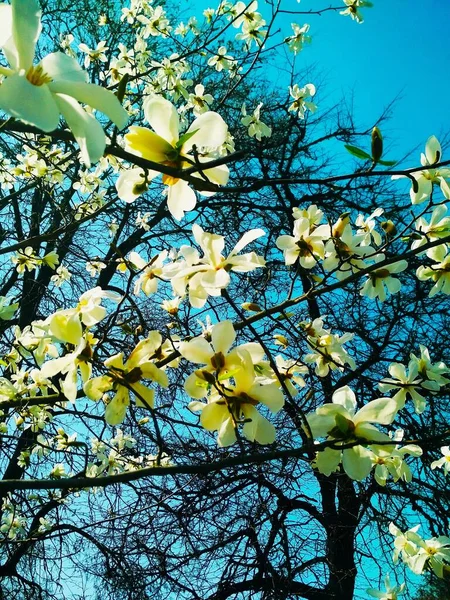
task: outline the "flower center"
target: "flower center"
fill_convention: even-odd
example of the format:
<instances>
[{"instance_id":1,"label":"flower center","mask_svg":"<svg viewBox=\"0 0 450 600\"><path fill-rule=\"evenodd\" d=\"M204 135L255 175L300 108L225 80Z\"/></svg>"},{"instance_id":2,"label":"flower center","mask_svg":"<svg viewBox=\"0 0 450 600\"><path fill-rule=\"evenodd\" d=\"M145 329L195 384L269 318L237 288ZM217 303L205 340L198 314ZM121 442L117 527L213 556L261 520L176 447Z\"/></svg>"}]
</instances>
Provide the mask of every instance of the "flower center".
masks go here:
<instances>
[{"instance_id":1,"label":"flower center","mask_svg":"<svg viewBox=\"0 0 450 600\"><path fill-rule=\"evenodd\" d=\"M52 79L48 74L44 72L41 64L36 66L31 66L25 75L27 79L32 85L39 86L50 83Z\"/></svg>"}]
</instances>

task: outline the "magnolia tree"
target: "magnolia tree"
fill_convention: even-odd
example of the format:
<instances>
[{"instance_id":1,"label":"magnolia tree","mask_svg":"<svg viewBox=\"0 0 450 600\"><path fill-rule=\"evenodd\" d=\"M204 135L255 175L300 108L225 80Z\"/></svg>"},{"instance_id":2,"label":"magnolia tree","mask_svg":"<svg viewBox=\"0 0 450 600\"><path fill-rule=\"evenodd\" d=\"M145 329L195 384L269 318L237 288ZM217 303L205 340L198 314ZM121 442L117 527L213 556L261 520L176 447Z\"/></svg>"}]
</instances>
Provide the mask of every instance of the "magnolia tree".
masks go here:
<instances>
[{"instance_id":1,"label":"magnolia tree","mask_svg":"<svg viewBox=\"0 0 450 600\"><path fill-rule=\"evenodd\" d=\"M384 118L360 131L340 108L322 110L312 77L295 71L295 58L310 41L314 17L362 22L371 3L358 0L302 13L299 4L288 8L294 23L288 32L280 1L224 2L193 17L181 3L135 0L123 7L115 1L15 0L0 6L0 107L3 112L0 168L1 342L0 412L1 446L0 514L2 598L248 599L336 599L413 597L421 573L445 580L450 572L449 499L444 480L450 469L448 331L450 319L450 218L447 214L450 178L438 139L431 132L420 157L412 154L404 165L384 158L382 133ZM286 85L273 85L274 64L286 66ZM331 156L341 150L346 154L339 173Z\"/></svg>"}]
</instances>

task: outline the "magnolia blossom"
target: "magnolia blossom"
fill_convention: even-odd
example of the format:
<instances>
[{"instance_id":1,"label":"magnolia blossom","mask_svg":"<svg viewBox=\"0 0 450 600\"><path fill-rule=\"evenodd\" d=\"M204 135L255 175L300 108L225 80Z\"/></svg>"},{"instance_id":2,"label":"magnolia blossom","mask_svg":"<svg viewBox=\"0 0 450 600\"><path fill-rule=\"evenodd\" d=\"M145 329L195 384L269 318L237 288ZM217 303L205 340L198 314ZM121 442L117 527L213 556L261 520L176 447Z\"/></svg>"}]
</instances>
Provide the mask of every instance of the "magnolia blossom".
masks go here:
<instances>
[{"instance_id":1,"label":"magnolia blossom","mask_svg":"<svg viewBox=\"0 0 450 600\"><path fill-rule=\"evenodd\" d=\"M85 393L90 399L99 401L108 390L114 390L114 396L107 406L105 412L105 419L108 424L113 426L119 424L124 420L127 408L130 402L130 391L136 398L136 406L146 408L154 408L154 391L141 383L141 379L149 379L164 387L168 387L168 379L166 373L157 367L151 360L156 352L161 346L161 335L156 331L151 331L147 339L142 340L134 349L125 363L123 359L123 353L119 353L107 359L104 364L108 369L108 374L91 379L85 383L84 388Z\"/></svg>"},{"instance_id":2,"label":"magnolia blossom","mask_svg":"<svg viewBox=\"0 0 450 600\"><path fill-rule=\"evenodd\" d=\"M0 108L9 114L39 128L48 133L57 128L61 113L79 144L83 161L87 164L98 161L105 151L105 135L99 122L82 108L78 102L85 103L105 114L120 128L124 128L129 114L123 109L115 95L108 90L87 82L87 75L81 68L75 59L61 52L52 53L43 58L38 65L33 65L36 43L41 32L41 11L36 0L13 0L11 5L1 4L0 39L0 46L11 68L1 67L0 72L5 78L0 87Z\"/></svg>"},{"instance_id":3,"label":"magnolia blossom","mask_svg":"<svg viewBox=\"0 0 450 600\"><path fill-rule=\"evenodd\" d=\"M216 54L208 59L208 65L215 68L219 73L223 70L230 70L234 63L234 59L231 55L227 55L227 49L224 45L218 48L218 49Z\"/></svg>"},{"instance_id":4,"label":"magnolia blossom","mask_svg":"<svg viewBox=\"0 0 450 600\"><path fill-rule=\"evenodd\" d=\"M285 235L279 236L276 241L276 246L283 251L286 265L291 265L295 263L297 259L302 267L308 269L314 268L320 260L324 259L325 253L324 240L330 238L330 229L328 225L321 225L317 227L312 227L308 218L300 218L294 221L293 236Z\"/></svg>"},{"instance_id":5,"label":"magnolia blossom","mask_svg":"<svg viewBox=\"0 0 450 600\"><path fill-rule=\"evenodd\" d=\"M399 292L401 287L401 281L391 275L396 274L404 271L408 266L407 261L401 260L372 271L368 274L368 278L359 293L373 299L378 298L382 303L386 298L386 288L390 294L395 294ZM386 258L382 253L374 257L375 263L383 262Z\"/></svg>"},{"instance_id":6,"label":"magnolia blossom","mask_svg":"<svg viewBox=\"0 0 450 600\"><path fill-rule=\"evenodd\" d=\"M349 16L359 24L363 23L363 19L362 15L359 11L359 8L365 7L369 8L373 6L373 4L367 0L343 0L343 1L347 7L346 9L340 12L340 14L345 16Z\"/></svg>"},{"instance_id":7,"label":"magnolia blossom","mask_svg":"<svg viewBox=\"0 0 450 600\"><path fill-rule=\"evenodd\" d=\"M144 104L144 113L153 130L137 126L130 127L130 132L124 136L127 150L150 161L175 168L180 170L195 164L206 162L216 156L210 149L216 149L224 145L227 135L227 126L219 114L209 111L205 112L198 117L181 137L179 133L179 119L177 111L173 104L161 97L155 96L148 99ZM163 174L163 183L168 186L167 200L169 211L178 221L183 218L185 211L193 210L196 204L196 195L185 180ZM224 186L228 180L229 171L225 164L202 171L202 173L210 182ZM125 174L120 176L116 186L119 196L128 202L133 200L128 192L124 194L123 189L131 186L133 194L137 197L139 188L130 184L130 177ZM136 176L134 184L143 185L142 169L132 171ZM146 183L157 175L157 171L148 171L146 179ZM127 187L122 181L128 177ZM192 176L199 178L199 172Z\"/></svg>"},{"instance_id":8,"label":"magnolia blossom","mask_svg":"<svg viewBox=\"0 0 450 600\"><path fill-rule=\"evenodd\" d=\"M402 595L405 588L405 583L400 584L399 586L395 586L391 585L389 575L386 575L385 580L385 592L377 590L373 588L367 589L366 591L370 596L378 599L379 600L396 600Z\"/></svg>"},{"instance_id":9,"label":"magnolia blossom","mask_svg":"<svg viewBox=\"0 0 450 600\"><path fill-rule=\"evenodd\" d=\"M291 26L293 30L293 35L286 37L284 41L288 46L289 50L296 55L303 49L303 45L311 42L311 36L307 35L311 25L307 24L300 26L298 24L292 23Z\"/></svg>"},{"instance_id":10,"label":"magnolia blossom","mask_svg":"<svg viewBox=\"0 0 450 600\"><path fill-rule=\"evenodd\" d=\"M405 366L399 363L394 363L390 365L389 370L392 379L383 379L379 384L379 389L383 392L387 392L393 390L398 390L393 398L397 403L400 408L404 407L408 394L414 402L415 409L418 414L422 413L426 407L426 400L418 390L430 393L436 392L440 386L437 381L428 380L424 380L419 376L417 363L411 361L408 366L410 371L407 373Z\"/></svg>"},{"instance_id":11,"label":"magnolia blossom","mask_svg":"<svg viewBox=\"0 0 450 600\"><path fill-rule=\"evenodd\" d=\"M86 292L80 296L79 302L75 308L58 311L46 319L45 323L48 327L48 331L57 339L78 346L82 337L83 331L82 324L87 327L91 327L99 322L105 317L107 312L106 308L100 305L102 299L106 298L114 302L119 302L121 296L114 292L103 291L99 286Z\"/></svg>"},{"instance_id":12,"label":"magnolia blossom","mask_svg":"<svg viewBox=\"0 0 450 600\"><path fill-rule=\"evenodd\" d=\"M198 251L190 246L182 246L179 254L184 258L165 269L165 276L171 279L174 295L185 296L187 286L189 290L189 298L191 305L197 308L203 307L208 296L220 296L221 290L226 288L230 282L230 272L247 273L265 265L265 260L254 252L238 255L241 250L247 245L265 234L264 230L258 229L251 230L242 236L226 258L222 254L224 247L224 237L204 231L199 225L194 224L192 228L194 238L205 254L200 258Z\"/></svg>"},{"instance_id":13,"label":"magnolia blossom","mask_svg":"<svg viewBox=\"0 0 450 600\"><path fill-rule=\"evenodd\" d=\"M343 347L344 343L353 339L353 334L349 333L344 333L341 337L323 329L319 325L319 331L313 327L310 329L305 329L308 335L307 340L308 346L312 351L304 356L305 363L316 363L315 372L319 377L323 377L327 376L330 370L337 370L342 371L347 363L352 370L356 367L355 362ZM322 323L321 318L314 321Z\"/></svg>"},{"instance_id":14,"label":"magnolia blossom","mask_svg":"<svg viewBox=\"0 0 450 600\"><path fill-rule=\"evenodd\" d=\"M412 204L420 204L429 198L432 192L434 184L440 185L442 192L447 199L450 199L450 185L449 187L450 172L450 168L431 168L442 160L442 150L439 142L435 136L430 136L426 142L425 153L421 153L421 165L425 167L431 167L420 171L412 172L408 178L412 177L415 181L410 190L410 195ZM398 179L406 177L405 175L394 175L391 179Z\"/></svg>"},{"instance_id":15,"label":"magnolia blossom","mask_svg":"<svg viewBox=\"0 0 450 600\"><path fill-rule=\"evenodd\" d=\"M412 481L412 473L410 468L405 461L405 456L408 454L415 457L421 456L423 452L421 448L414 444L409 444L402 446L398 446L394 449L390 448L386 449L384 446L372 447L370 456L374 466L374 478L380 486L385 486L390 475L394 482L402 480L408 483Z\"/></svg>"},{"instance_id":16,"label":"magnolia blossom","mask_svg":"<svg viewBox=\"0 0 450 600\"><path fill-rule=\"evenodd\" d=\"M441 459L436 460L431 463L431 469L442 468L446 476L450 471L450 446L444 446L439 449L443 455Z\"/></svg>"},{"instance_id":17,"label":"magnolia blossom","mask_svg":"<svg viewBox=\"0 0 450 600\"><path fill-rule=\"evenodd\" d=\"M442 204L434 208L434 209L428 224L424 217L419 217L415 224L416 232L411 236L414 241L411 246L412 249L416 249L429 242L437 240L450 235L450 216L445 216L447 212L447 206ZM429 257L433 258L433 247L426 252ZM445 248L444 244L442 247Z\"/></svg>"},{"instance_id":18,"label":"magnolia blossom","mask_svg":"<svg viewBox=\"0 0 450 600\"><path fill-rule=\"evenodd\" d=\"M365 269L368 265L361 259L365 256L374 252L374 249L369 245L362 245L365 238L364 234L353 235L352 230L350 225L346 225L343 229L339 236L335 236L327 242L325 249L326 257L323 263L323 267L328 270L336 270L335 274L338 280L342 280L348 277L353 273Z\"/></svg>"},{"instance_id":19,"label":"magnolia blossom","mask_svg":"<svg viewBox=\"0 0 450 600\"><path fill-rule=\"evenodd\" d=\"M211 382L214 378L208 377L208 373L214 375L222 381L229 379L240 366L239 351L245 350L255 363L261 361L264 353L262 347L257 343L250 343L241 345L231 350L236 338L236 333L231 321L223 321L212 326L208 335L212 342L208 342L203 336L197 337L189 341L180 343L179 352L185 359L196 364L202 365L202 367L190 375L185 381L184 388L190 397L198 399L206 396Z\"/></svg>"},{"instance_id":20,"label":"magnolia blossom","mask_svg":"<svg viewBox=\"0 0 450 600\"><path fill-rule=\"evenodd\" d=\"M441 245L427 250L427 255L431 260L436 261L430 266L423 266L418 267L416 274L419 280L424 281L431 279L434 283L434 284L429 293L429 297L432 297L439 292L446 294L450 294L450 252L447 252L447 245Z\"/></svg>"},{"instance_id":21,"label":"magnolia blossom","mask_svg":"<svg viewBox=\"0 0 450 600\"><path fill-rule=\"evenodd\" d=\"M327 441L335 441L335 446L347 445L351 442L355 442L354 446L342 450L329 447L318 453L315 464L319 471L327 475L335 471L341 461L345 471L350 478L357 480L362 480L368 475L373 465L370 451L361 444L392 441L389 436L379 431L372 423L387 425L392 423L397 413L397 404L391 398L381 398L370 402L356 412L357 404L355 394L347 385L334 392L331 403L319 407L315 413L307 415L308 424L314 439L327 437Z\"/></svg>"},{"instance_id":22,"label":"magnolia blossom","mask_svg":"<svg viewBox=\"0 0 450 600\"><path fill-rule=\"evenodd\" d=\"M375 230L376 223L375 218L383 214L384 210L383 208L377 208L366 218L360 213L357 218L355 223L358 228L357 233L363 235L364 237L361 245L365 246L369 246L373 241L377 246L381 245L382 241L380 233Z\"/></svg>"},{"instance_id":23,"label":"magnolia blossom","mask_svg":"<svg viewBox=\"0 0 450 600\"><path fill-rule=\"evenodd\" d=\"M246 108L244 103L241 109L241 114L244 116L241 119L241 123L246 127L248 127L248 134L250 137L254 137L259 141L261 141L262 137L270 137L272 133L272 129L260 120L260 110L263 105L262 103L258 104L252 115L247 115Z\"/></svg>"},{"instance_id":24,"label":"magnolia blossom","mask_svg":"<svg viewBox=\"0 0 450 600\"><path fill-rule=\"evenodd\" d=\"M196 411L201 411L200 421L203 427L210 431L218 431L218 446L229 446L236 441L236 431L239 425L243 423L242 432L247 439L262 444L270 444L274 442L276 434L274 426L264 417L259 413L256 407L260 403L266 406L273 413L277 413L282 407L284 403L283 395L279 388L278 383L262 384L258 382L255 375L252 357L248 351L242 348L236 351L235 356L239 360L232 374L232 380L228 379L222 386L219 380L215 388L211 393L207 404L196 401L189 403L189 409Z\"/></svg>"},{"instance_id":25,"label":"magnolia blossom","mask_svg":"<svg viewBox=\"0 0 450 600\"><path fill-rule=\"evenodd\" d=\"M317 110L317 105L310 100L316 93L316 87L311 83L310 83L301 88L296 83L294 86L290 86L290 95L294 100L288 110L292 112L296 112L299 119L304 119L306 110L308 110L313 113Z\"/></svg>"},{"instance_id":26,"label":"magnolia blossom","mask_svg":"<svg viewBox=\"0 0 450 600\"><path fill-rule=\"evenodd\" d=\"M418 525L409 530L404 533L392 523L389 526L390 533L395 536L394 544L395 548L393 556L394 564L400 556L404 563L416 574L420 574L425 570L426 566L430 567L438 577L443 578L444 574L444 565L450 564L450 538L443 536L435 537L425 540L417 533L420 526Z\"/></svg>"},{"instance_id":27,"label":"magnolia blossom","mask_svg":"<svg viewBox=\"0 0 450 600\"><path fill-rule=\"evenodd\" d=\"M146 296L148 296L156 292L158 288L158 283L163 274L164 261L167 259L168 251L164 250L147 262L136 252L131 252L128 257L127 261L132 265L134 269L142 272L136 281L134 288L134 294L138 296L141 289Z\"/></svg>"},{"instance_id":28,"label":"magnolia blossom","mask_svg":"<svg viewBox=\"0 0 450 600\"><path fill-rule=\"evenodd\" d=\"M61 382L61 390L66 398L72 402L76 402L77 392L78 369L79 369L82 381L86 383L92 375L92 364L91 360L93 352L93 347L98 341L91 332L86 332L73 352L69 352L63 356L47 362L41 367L41 376L45 378L49 378L53 377L59 373L66 376Z\"/></svg>"}]
</instances>

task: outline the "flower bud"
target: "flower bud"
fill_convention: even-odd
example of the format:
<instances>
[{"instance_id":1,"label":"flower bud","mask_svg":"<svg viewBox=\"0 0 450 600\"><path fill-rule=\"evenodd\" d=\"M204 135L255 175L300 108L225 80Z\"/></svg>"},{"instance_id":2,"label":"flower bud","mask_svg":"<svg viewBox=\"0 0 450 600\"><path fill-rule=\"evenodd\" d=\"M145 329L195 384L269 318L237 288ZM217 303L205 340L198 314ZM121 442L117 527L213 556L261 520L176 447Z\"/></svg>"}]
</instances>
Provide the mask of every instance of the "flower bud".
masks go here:
<instances>
[{"instance_id":1,"label":"flower bud","mask_svg":"<svg viewBox=\"0 0 450 600\"><path fill-rule=\"evenodd\" d=\"M378 127L374 127L372 131L371 148L373 162L376 163L380 160L383 153L383 141L381 133Z\"/></svg>"}]
</instances>

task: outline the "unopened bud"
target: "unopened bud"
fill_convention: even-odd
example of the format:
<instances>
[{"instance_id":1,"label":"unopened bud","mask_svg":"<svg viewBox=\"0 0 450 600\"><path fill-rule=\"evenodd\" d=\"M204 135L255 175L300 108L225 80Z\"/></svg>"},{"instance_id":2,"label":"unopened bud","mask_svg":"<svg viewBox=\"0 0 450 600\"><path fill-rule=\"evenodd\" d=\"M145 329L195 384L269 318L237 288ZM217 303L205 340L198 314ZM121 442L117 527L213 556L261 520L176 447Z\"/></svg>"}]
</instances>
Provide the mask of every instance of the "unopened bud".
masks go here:
<instances>
[{"instance_id":1,"label":"unopened bud","mask_svg":"<svg viewBox=\"0 0 450 600\"><path fill-rule=\"evenodd\" d=\"M372 158L375 164L380 160L383 153L383 141L381 133L378 127L374 127L372 131L371 149L372 153Z\"/></svg>"},{"instance_id":2,"label":"unopened bud","mask_svg":"<svg viewBox=\"0 0 450 600\"><path fill-rule=\"evenodd\" d=\"M396 234L396 227L392 220L388 220L380 223L381 228L383 229L386 234L392 236Z\"/></svg>"},{"instance_id":3,"label":"unopened bud","mask_svg":"<svg viewBox=\"0 0 450 600\"><path fill-rule=\"evenodd\" d=\"M245 303L241 304L241 306L244 310L252 312L260 312L263 310L262 309L258 304L250 302Z\"/></svg>"},{"instance_id":4,"label":"unopened bud","mask_svg":"<svg viewBox=\"0 0 450 600\"><path fill-rule=\"evenodd\" d=\"M286 347L290 344L289 343L288 339L284 336L280 334L275 334L273 337L278 344L284 347Z\"/></svg>"}]
</instances>

